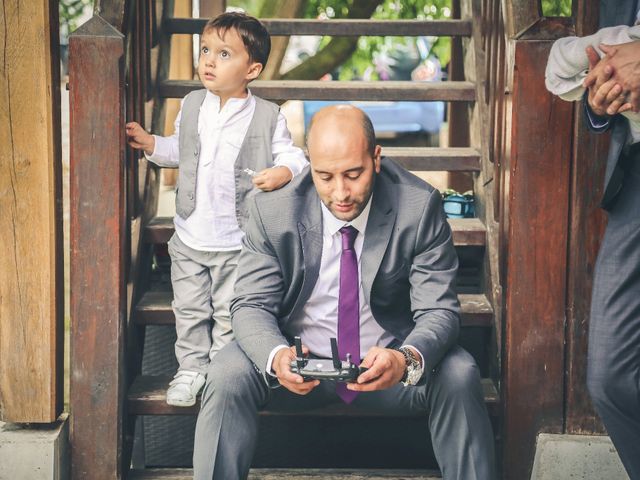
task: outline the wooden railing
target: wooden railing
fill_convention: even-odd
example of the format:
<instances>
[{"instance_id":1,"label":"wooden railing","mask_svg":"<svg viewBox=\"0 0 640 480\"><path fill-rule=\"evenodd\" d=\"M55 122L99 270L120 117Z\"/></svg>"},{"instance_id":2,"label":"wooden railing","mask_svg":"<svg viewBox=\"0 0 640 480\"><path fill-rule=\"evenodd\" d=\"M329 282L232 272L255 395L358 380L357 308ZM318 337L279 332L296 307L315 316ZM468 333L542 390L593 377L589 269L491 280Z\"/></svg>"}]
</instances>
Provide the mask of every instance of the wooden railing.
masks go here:
<instances>
[{"instance_id":1,"label":"wooden railing","mask_svg":"<svg viewBox=\"0 0 640 480\"><path fill-rule=\"evenodd\" d=\"M159 58L156 88L151 88L149 47L158 42L167 50L169 35L154 35L154 0L105 0L98 2L95 16L72 35L70 44L72 280L72 364L71 371L72 455L73 478L122 478L129 471L134 414L193 414L190 409L177 410L164 404L165 380L130 385L139 375L145 324L171 325L173 318L167 299L145 295L153 245L166 242L173 229L167 219L155 218L160 170L140 160L124 143L124 123L133 119L143 124L149 99L154 98L154 123L159 127L163 98L180 97L200 86L196 81L166 81L167 56ZM482 252L485 274L483 292L461 295L463 327L481 328L489 340L490 378L485 379L486 400L493 413L500 411L500 396L494 385L500 377L501 335L500 231L493 194L496 172L503 173L493 162L488 125L499 122L487 114L489 104L484 57L477 45L486 45L486 35L493 30L482 31L480 20L487 11L478 0L469 0L462 20L381 22L368 20L317 21L303 20L264 20L271 34L383 35L400 32L404 35L445 35L473 40L466 48L477 52L475 68L468 79L440 83L374 82L255 81L251 91L267 99L389 100L446 101L479 109L479 124L472 125L471 145L453 148L387 147L383 150L411 170L469 172L474 175L480 219L451 220L456 247ZM172 19L163 12L165 33L193 33L201 30L203 19ZM173 4L167 0L165 10Z\"/></svg>"},{"instance_id":2,"label":"wooden railing","mask_svg":"<svg viewBox=\"0 0 640 480\"><path fill-rule=\"evenodd\" d=\"M70 36L70 114L71 148L70 184L71 210L71 385L70 397L71 417L72 475L74 479L98 478L102 479L121 478L129 465L131 426L127 424L125 394L135 367L135 345L137 340L130 330L131 311L146 246L140 242L142 221L151 213L140 206L152 204L153 190L140 187L139 174L143 178L155 175L151 170L138 170L138 159L125 145L124 124L128 119L144 123L144 111L149 82L149 55L153 29L151 21L155 2L151 0L105 0L96 2L94 16Z\"/></svg>"}]
</instances>

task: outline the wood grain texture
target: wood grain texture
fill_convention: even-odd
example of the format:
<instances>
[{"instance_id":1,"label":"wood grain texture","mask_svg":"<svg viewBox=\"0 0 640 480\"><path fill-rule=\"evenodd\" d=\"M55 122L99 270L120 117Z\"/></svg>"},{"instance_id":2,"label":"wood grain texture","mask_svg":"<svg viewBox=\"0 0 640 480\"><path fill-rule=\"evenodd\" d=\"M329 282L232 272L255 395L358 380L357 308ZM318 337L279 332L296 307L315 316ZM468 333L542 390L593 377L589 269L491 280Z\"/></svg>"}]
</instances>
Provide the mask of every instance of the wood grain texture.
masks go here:
<instances>
[{"instance_id":1,"label":"wood grain texture","mask_svg":"<svg viewBox=\"0 0 640 480\"><path fill-rule=\"evenodd\" d=\"M476 218L454 219L450 218L448 221L452 230L454 246L481 246L485 245L486 239L486 231L482 222ZM170 217L155 217L145 226L145 241L149 243L159 244L168 242L174 232L173 219Z\"/></svg>"},{"instance_id":2,"label":"wood grain texture","mask_svg":"<svg viewBox=\"0 0 640 480\"><path fill-rule=\"evenodd\" d=\"M172 376L146 376L139 376L135 378L128 394L128 403L129 413L139 415L198 415L200 398L193 407L175 407L166 404L166 391ZM265 410L260 412L261 415L294 416L318 416L322 417L343 416L378 417L387 417L392 416L420 418L425 414L404 412L394 414L384 409L370 409L366 410L342 403L335 403L316 409L303 412L277 412ZM482 385L485 401L491 414L496 415L499 403L499 397L494 384L490 379L482 379Z\"/></svg>"},{"instance_id":3,"label":"wood grain texture","mask_svg":"<svg viewBox=\"0 0 640 480\"><path fill-rule=\"evenodd\" d=\"M128 238L125 191L124 130L124 37L101 17L95 16L70 36L70 111L71 151L70 186L71 254L71 413L72 479L98 478L106 480L122 477L124 398L124 340L126 328L126 283Z\"/></svg>"},{"instance_id":4,"label":"wood grain texture","mask_svg":"<svg viewBox=\"0 0 640 480\"><path fill-rule=\"evenodd\" d=\"M504 440L507 447L504 457L504 479L517 480L529 477L535 450L536 435L540 432L561 433L563 429L564 385L564 336L569 199L572 116L571 104L554 98L546 91L540 69L545 64L552 42L515 41L513 45L514 69L510 164L508 196L504 201L509 203L508 246L506 252L506 298L504 372L503 390L504 398Z\"/></svg>"},{"instance_id":5,"label":"wood grain texture","mask_svg":"<svg viewBox=\"0 0 640 480\"><path fill-rule=\"evenodd\" d=\"M0 239L3 249L0 259L0 419L13 422L54 422L62 411L63 395L63 305L61 145L57 2L46 0L29 1L6 0L0 10L0 35L3 39L0 69L0 207Z\"/></svg>"},{"instance_id":6,"label":"wood grain texture","mask_svg":"<svg viewBox=\"0 0 640 480\"><path fill-rule=\"evenodd\" d=\"M171 291L147 291L141 298L135 309L134 321L138 324L143 325L175 325L175 317L171 305L173 295ZM492 327L493 311L486 297L480 294L461 294L458 296L461 307L461 326L471 326Z\"/></svg>"},{"instance_id":7,"label":"wood grain texture","mask_svg":"<svg viewBox=\"0 0 640 480\"><path fill-rule=\"evenodd\" d=\"M352 81L275 80L269 81L258 80L250 83L250 87L253 93L268 100L337 100L354 101L358 100L385 101L462 101L469 102L475 100L475 89L472 83L463 81L457 82L427 82L419 83L408 81L387 81L383 82L367 81ZM203 88L198 80L184 81L174 81L168 80L158 85L158 92L161 97L170 98L181 98L191 91Z\"/></svg>"},{"instance_id":8,"label":"wood grain texture","mask_svg":"<svg viewBox=\"0 0 640 480\"><path fill-rule=\"evenodd\" d=\"M396 35L400 32L406 36L443 36L462 37L471 35L471 22L467 20L383 20L361 19L333 19L329 20L309 19L260 19L272 36L307 35L350 36L375 36ZM189 18L173 18L167 20L163 26L167 33L180 34L200 34L208 18L193 19Z\"/></svg>"},{"instance_id":9,"label":"wood grain texture","mask_svg":"<svg viewBox=\"0 0 640 480\"><path fill-rule=\"evenodd\" d=\"M598 207L603 191L604 172L610 135L598 135L587 132L582 104L578 103L575 107L575 115L573 143L571 190L572 189L568 257L567 310L566 415L565 424L567 433L605 433L604 427L593 408L586 384L588 333L591 297L595 264L606 221L606 214Z\"/></svg>"},{"instance_id":10,"label":"wood grain texture","mask_svg":"<svg viewBox=\"0 0 640 480\"><path fill-rule=\"evenodd\" d=\"M393 480L437 480L442 478L439 472L418 470L389 470L367 469L251 469L247 480ZM130 475L130 480L189 480L193 478L193 469L157 469L133 470Z\"/></svg>"}]
</instances>

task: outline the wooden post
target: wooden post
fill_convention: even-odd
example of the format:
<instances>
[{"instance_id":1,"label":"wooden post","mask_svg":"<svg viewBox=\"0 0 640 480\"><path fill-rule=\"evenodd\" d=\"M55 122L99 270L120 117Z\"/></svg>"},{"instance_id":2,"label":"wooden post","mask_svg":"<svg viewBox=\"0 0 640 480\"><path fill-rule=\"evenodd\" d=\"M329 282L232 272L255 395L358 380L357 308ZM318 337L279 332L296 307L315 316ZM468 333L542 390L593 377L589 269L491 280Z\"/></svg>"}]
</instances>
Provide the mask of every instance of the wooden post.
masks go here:
<instances>
[{"instance_id":1,"label":"wooden post","mask_svg":"<svg viewBox=\"0 0 640 480\"><path fill-rule=\"evenodd\" d=\"M200 18L212 18L220 14L225 12L226 8L226 0L200 0Z\"/></svg>"},{"instance_id":2,"label":"wooden post","mask_svg":"<svg viewBox=\"0 0 640 480\"><path fill-rule=\"evenodd\" d=\"M99 16L95 16L70 36L70 110L71 152L70 188L71 250L71 409L72 479L96 478L105 480L121 478L123 469L121 463L125 379L123 358L126 316L126 211L124 162L124 36Z\"/></svg>"},{"instance_id":3,"label":"wooden post","mask_svg":"<svg viewBox=\"0 0 640 480\"><path fill-rule=\"evenodd\" d=\"M552 42L548 40L535 41L511 40L508 50L514 56L509 60L513 66L513 89L510 124L507 134L510 147L504 160L508 176L503 200L508 215L506 229L506 290L505 339L503 373L504 425L504 478L510 480L529 479L535 448L536 437L539 432L558 433L563 432L565 310L567 275L567 255L571 145L573 109L570 103L561 101L546 91L540 65L545 65Z\"/></svg>"},{"instance_id":4,"label":"wooden post","mask_svg":"<svg viewBox=\"0 0 640 480\"><path fill-rule=\"evenodd\" d=\"M4 41L1 54L4 60L0 70L0 224L0 242L2 249L0 256L0 419L13 422L53 422L61 414L63 403L63 368L64 304L63 283L60 91L58 40L58 2L50 0L5 0L0 11L0 31Z\"/></svg>"},{"instance_id":5,"label":"wooden post","mask_svg":"<svg viewBox=\"0 0 640 480\"><path fill-rule=\"evenodd\" d=\"M565 433L605 433L604 427L593 408L586 384L588 331L592 285L595 263L606 220L604 212L597 206L602 196L604 170L609 140L609 135L597 135L587 131L582 104L576 103L575 110L572 169L571 225L569 243L568 287L567 304L567 352L566 369L567 373ZM574 15L576 19L576 30L579 35L587 35L597 30L598 2L574 2Z\"/></svg>"}]
</instances>

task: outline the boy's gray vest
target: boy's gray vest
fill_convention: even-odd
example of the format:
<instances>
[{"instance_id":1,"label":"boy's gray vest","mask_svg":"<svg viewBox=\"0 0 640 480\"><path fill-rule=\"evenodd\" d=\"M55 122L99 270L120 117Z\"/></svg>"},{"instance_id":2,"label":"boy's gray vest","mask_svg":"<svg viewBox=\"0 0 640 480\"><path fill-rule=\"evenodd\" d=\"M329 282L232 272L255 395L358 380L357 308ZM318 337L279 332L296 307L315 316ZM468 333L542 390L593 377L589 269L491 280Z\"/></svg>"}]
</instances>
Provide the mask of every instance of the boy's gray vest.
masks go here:
<instances>
[{"instance_id":1,"label":"boy's gray vest","mask_svg":"<svg viewBox=\"0 0 640 480\"><path fill-rule=\"evenodd\" d=\"M272 152L271 148L274 131L276 126L279 109L277 105L255 96L256 104L255 111L234 165L235 177L235 197L236 215L239 226L243 231L248 215L246 201L247 197L254 189L252 182L252 177L243 171L246 167L258 172L273 165ZM207 90L203 89L189 93L185 98L182 106L179 136L179 168L178 185L176 191L176 211L179 216L185 219L189 217L195 208L196 181L200 149L200 141L198 131L198 120L200 107L205 98Z\"/></svg>"}]
</instances>

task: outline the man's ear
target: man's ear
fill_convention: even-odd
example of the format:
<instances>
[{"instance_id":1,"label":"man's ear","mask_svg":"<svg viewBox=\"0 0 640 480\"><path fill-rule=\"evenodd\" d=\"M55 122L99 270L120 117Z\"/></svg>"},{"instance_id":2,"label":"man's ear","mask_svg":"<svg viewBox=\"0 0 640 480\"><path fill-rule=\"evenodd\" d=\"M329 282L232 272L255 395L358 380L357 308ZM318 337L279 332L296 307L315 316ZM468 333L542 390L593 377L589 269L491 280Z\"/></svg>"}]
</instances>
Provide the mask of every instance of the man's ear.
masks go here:
<instances>
[{"instance_id":1,"label":"man's ear","mask_svg":"<svg viewBox=\"0 0 640 480\"><path fill-rule=\"evenodd\" d=\"M374 162L374 166L376 173L380 173L381 150L381 146L380 145L376 145L374 151L374 157L373 155Z\"/></svg>"},{"instance_id":2,"label":"man's ear","mask_svg":"<svg viewBox=\"0 0 640 480\"><path fill-rule=\"evenodd\" d=\"M263 69L263 65L261 63L255 62L250 65L246 76L246 80L250 81L256 79L259 75Z\"/></svg>"}]
</instances>

